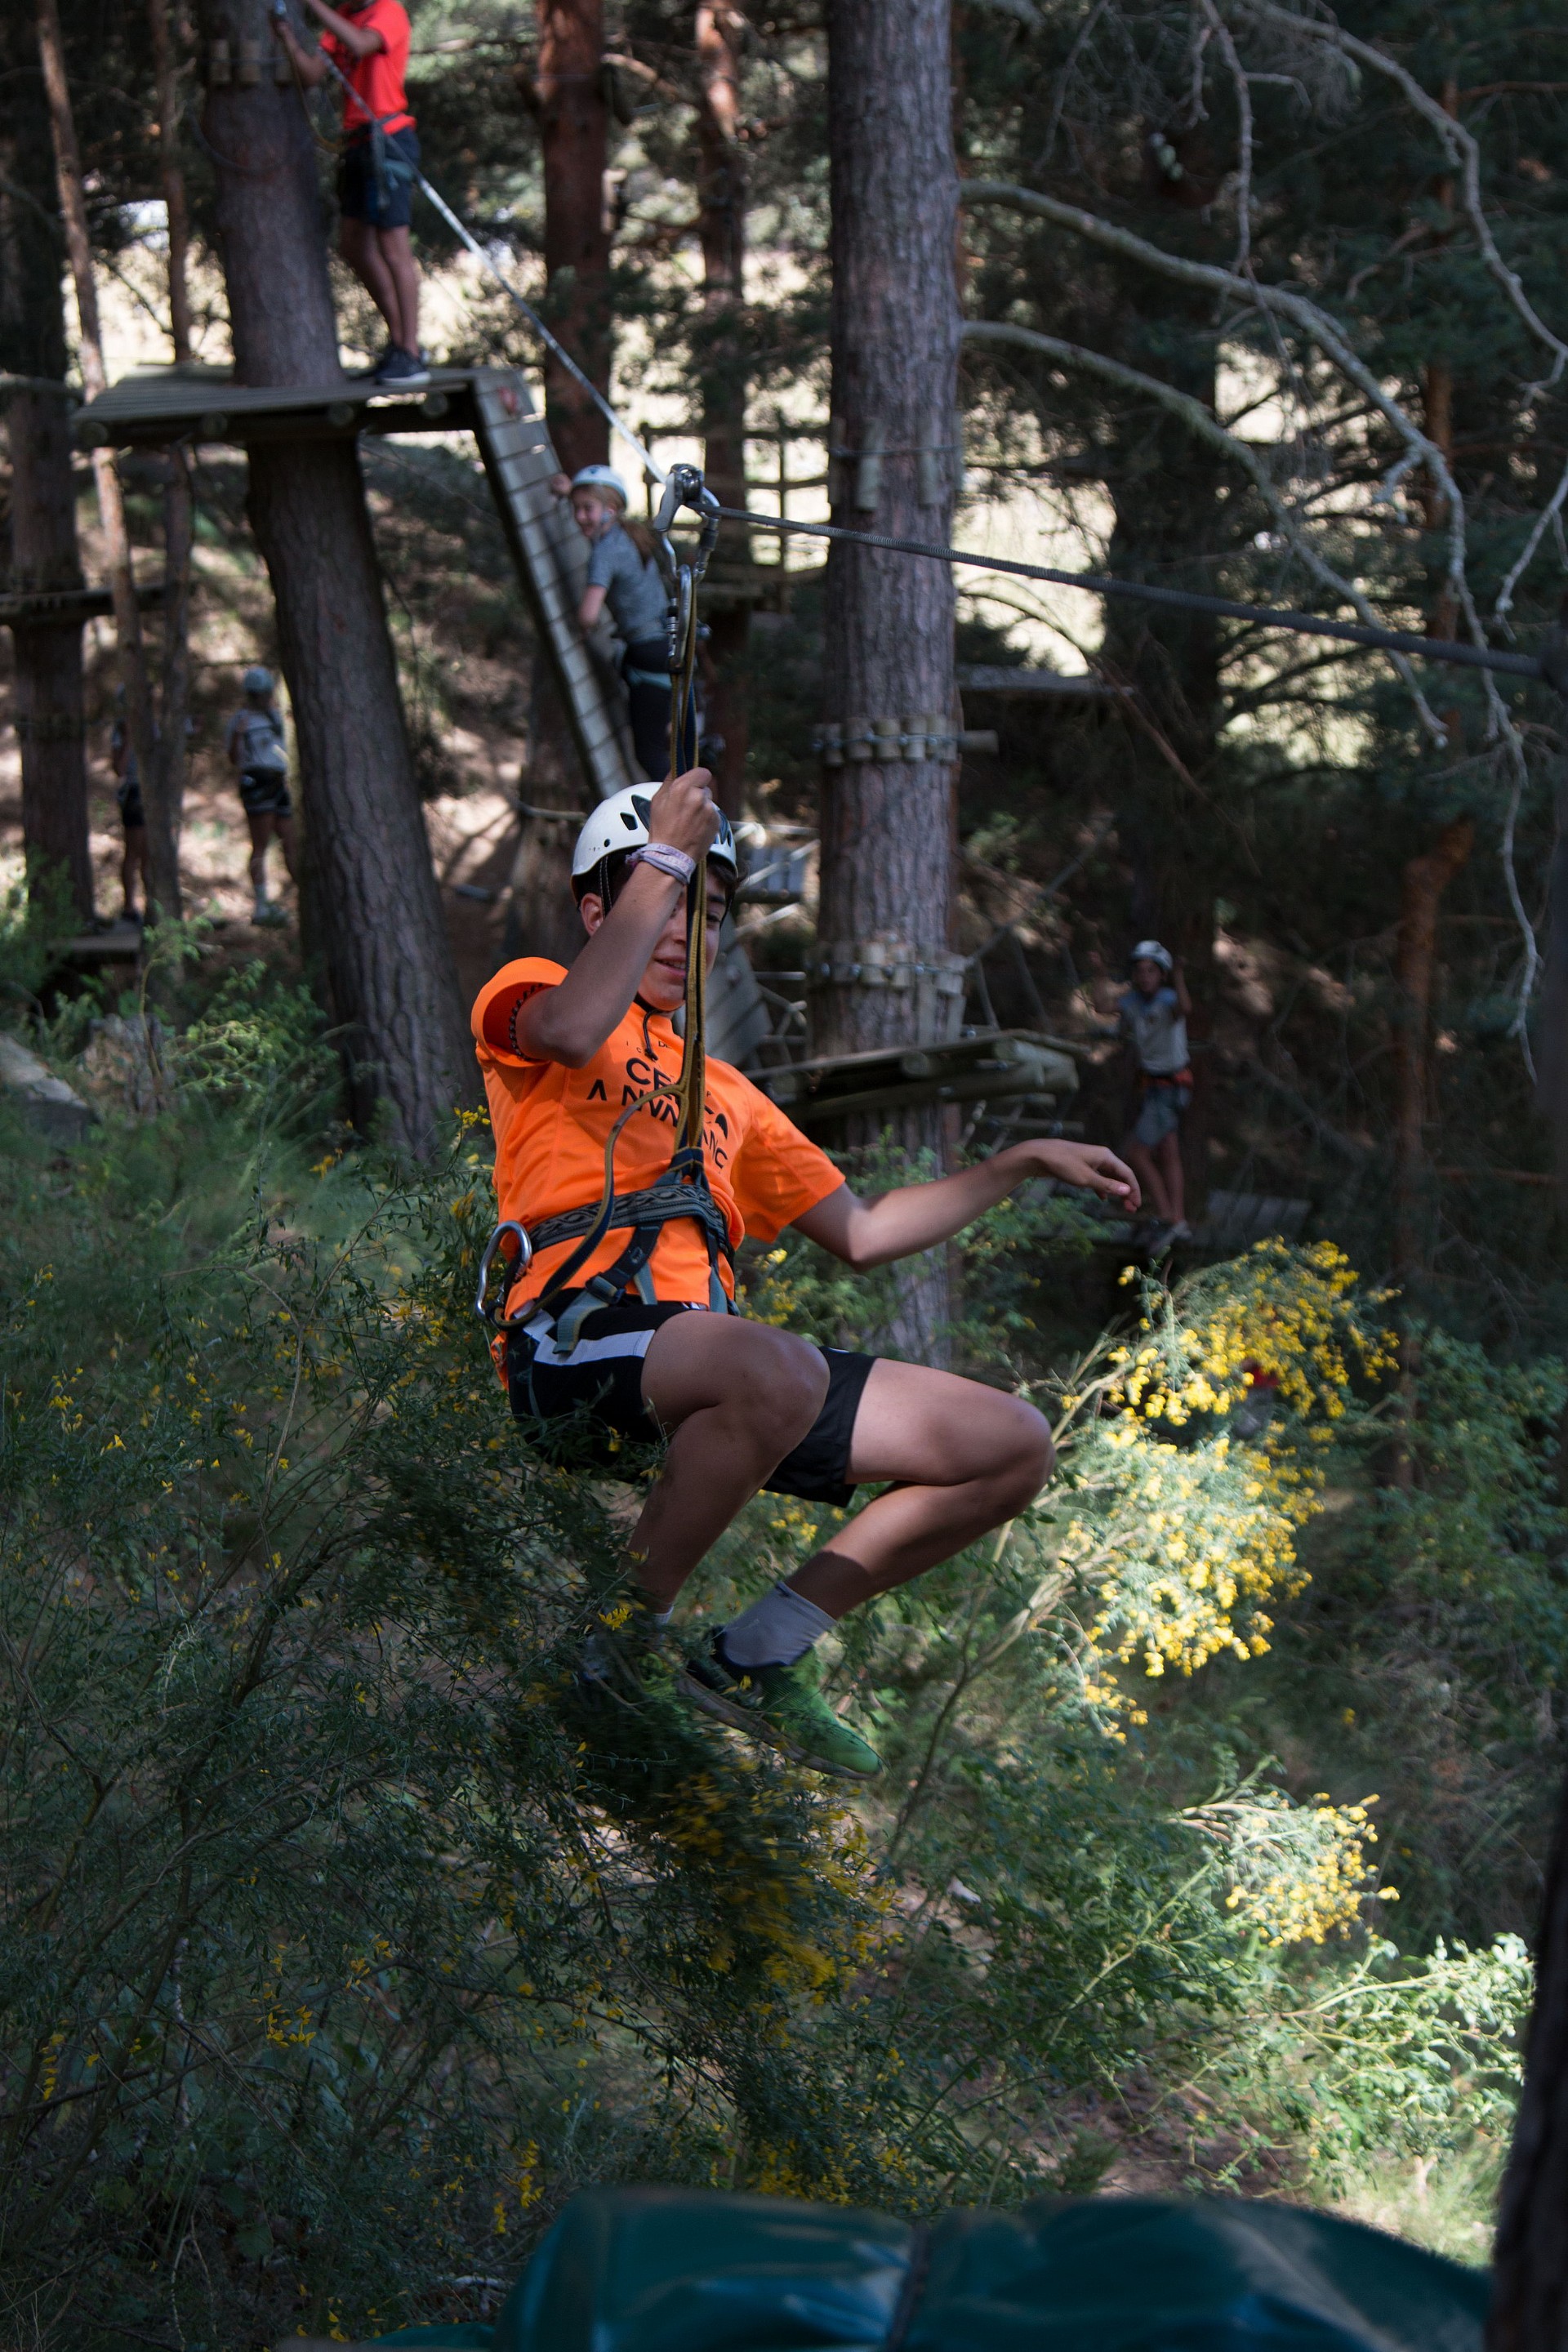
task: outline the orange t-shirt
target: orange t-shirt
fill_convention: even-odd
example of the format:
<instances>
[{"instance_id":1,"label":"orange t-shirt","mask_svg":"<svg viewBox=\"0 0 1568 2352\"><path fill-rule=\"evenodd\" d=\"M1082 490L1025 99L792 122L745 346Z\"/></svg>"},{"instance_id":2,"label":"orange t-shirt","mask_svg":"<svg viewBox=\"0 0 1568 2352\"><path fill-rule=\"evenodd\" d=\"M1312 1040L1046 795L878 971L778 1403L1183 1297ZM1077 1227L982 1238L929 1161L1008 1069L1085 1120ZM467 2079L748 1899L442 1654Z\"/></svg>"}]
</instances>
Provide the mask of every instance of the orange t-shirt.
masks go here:
<instances>
[{"instance_id":1,"label":"orange t-shirt","mask_svg":"<svg viewBox=\"0 0 1568 2352\"><path fill-rule=\"evenodd\" d=\"M508 1043L515 1007L565 977L563 965L531 957L509 963L486 985L473 1006L472 1023L496 1142L496 1185L500 1217L526 1224L600 1200L607 1135L627 1105L660 1082L675 1084L683 1067L684 1047L668 1015L634 1004L592 1059L581 1067L522 1058ZM727 1221L732 1246L747 1234L765 1241L839 1188L844 1180L833 1163L738 1069L710 1057L706 1072L704 1147L710 1189ZM659 1099L628 1119L615 1150L616 1191L623 1194L647 1188L667 1174L673 1150L677 1105ZM695 1221L682 1218L665 1224L647 1268L658 1298L709 1305L710 1268L706 1239ZM538 1253L510 1303L510 1314L543 1291L553 1271L578 1244L569 1241ZM629 1228L612 1228L574 1278L574 1287L611 1265L627 1244ZM721 1276L732 1291L729 1270L721 1258Z\"/></svg>"},{"instance_id":2,"label":"orange t-shirt","mask_svg":"<svg viewBox=\"0 0 1568 2352\"><path fill-rule=\"evenodd\" d=\"M344 129L352 135L368 131L374 117L389 134L413 126L415 120L407 107L405 83L411 37L409 18L399 0L370 0L370 4L352 16L356 30L380 33L384 47L358 60L332 33L322 34L320 46L348 79L355 95L343 94Z\"/></svg>"}]
</instances>

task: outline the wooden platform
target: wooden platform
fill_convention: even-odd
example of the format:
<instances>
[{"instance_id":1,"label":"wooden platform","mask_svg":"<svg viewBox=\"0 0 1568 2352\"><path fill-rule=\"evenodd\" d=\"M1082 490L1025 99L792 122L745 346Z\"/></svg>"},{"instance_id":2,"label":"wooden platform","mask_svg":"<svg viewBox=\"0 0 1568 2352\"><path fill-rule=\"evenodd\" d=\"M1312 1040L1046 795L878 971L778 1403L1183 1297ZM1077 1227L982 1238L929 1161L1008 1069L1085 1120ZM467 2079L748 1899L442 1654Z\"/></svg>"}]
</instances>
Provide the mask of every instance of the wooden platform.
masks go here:
<instances>
[{"instance_id":1,"label":"wooden platform","mask_svg":"<svg viewBox=\"0 0 1568 2352\"><path fill-rule=\"evenodd\" d=\"M48 591L0 593L0 626L58 625L79 626L91 619L110 614L114 604L110 589L85 586ZM166 584L161 580L137 583L137 602L143 611L162 604Z\"/></svg>"},{"instance_id":2,"label":"wooden platform","mask_svg":"<svg viewBox=\"0 0 1568 2352\"><path fill-rule=\"evenodd\" d=\"M757 1074L757 1083L801 1127L814 1130L845 1118L931 1104L1011 1102L1051 1105L1078 1090L1076 1061L1059 1041L1035 1032L991 1030L924 1045L885 1048L796 1063Z\"/></svg>"},{"instance_id":3,"label":"wooden platform","mask_svg":"<svg viewBox=\"0 0 1568 2352\"><path fill-rule=\"evenodd\" d=\"M356 437L361 434L470 431L476 437L527 603L562 692L586 780L595 799L635 781L619 682L584 640L574 612L585 583L587 551L566 507L547 488L558 463L524 375L511 369L433 369L428 388L401 396L369 380L313 386L257 386L236 384L231 370L193 364L132 371L78 413L72 430L81 446L157 447L180 439L246 446L267 441Z\"/></svg>"},{"instance_id":4,"label":"wooden platform","mask_svg":"<svg viewBox=\"0 0 1568 2352\"><path fill-rule=\"evenodd\" d=\"M1018 697L1049 697L1055 698L1108 701L1118 699L1125 691L1086 674L1065 674L1049 669L995 665L959 665L955 677L962 693Z\"/></svg>"},{"instance_id":5,"label":"wooden platform","mask_svg":"<svg viewBox=\"0 0 1568 2352\"><path fill-rule=\"evenodd\" d=\"M473 429L475 371L432 369L430 385L416 394L395 395L375 383L349 381L317 386L257 387L236 384L231 370L193 364L135 370L76 413L73 436L80 447L158 447L177 440L244 446L258 440L309 437L349 437L361 432L389 433Z\"/></svg>"}]
</instances>

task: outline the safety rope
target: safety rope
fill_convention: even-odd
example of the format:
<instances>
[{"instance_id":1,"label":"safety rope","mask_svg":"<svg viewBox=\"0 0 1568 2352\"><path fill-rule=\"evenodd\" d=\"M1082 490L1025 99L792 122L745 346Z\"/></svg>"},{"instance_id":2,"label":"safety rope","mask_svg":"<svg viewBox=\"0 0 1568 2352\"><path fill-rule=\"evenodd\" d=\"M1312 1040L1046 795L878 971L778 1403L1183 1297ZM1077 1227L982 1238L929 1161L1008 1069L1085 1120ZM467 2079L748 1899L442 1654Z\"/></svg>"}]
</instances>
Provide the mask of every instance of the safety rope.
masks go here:
<instances>
[{"instance_id":1,"label":"safety rope","mask_svg":"<svg viewBox=\"0 0 1568 2352\"><path fill-rule=\"evenodd\" d=\"M670 602L671 698L668 746L669 776L681 775L696 765L695 681L698 646L697 592L716 539L721 508L697 468L679 464L670 473L654 525L655 542ZM693 1180L706 1186L705 1164L701 1159L706 1076L706 854L700 856L688 888L686 988L679 1156L689 1154ZM700 517L700 539L689 561L679 561L668 535L682 505L689 507Z\"/></svg>"}]
</instances>

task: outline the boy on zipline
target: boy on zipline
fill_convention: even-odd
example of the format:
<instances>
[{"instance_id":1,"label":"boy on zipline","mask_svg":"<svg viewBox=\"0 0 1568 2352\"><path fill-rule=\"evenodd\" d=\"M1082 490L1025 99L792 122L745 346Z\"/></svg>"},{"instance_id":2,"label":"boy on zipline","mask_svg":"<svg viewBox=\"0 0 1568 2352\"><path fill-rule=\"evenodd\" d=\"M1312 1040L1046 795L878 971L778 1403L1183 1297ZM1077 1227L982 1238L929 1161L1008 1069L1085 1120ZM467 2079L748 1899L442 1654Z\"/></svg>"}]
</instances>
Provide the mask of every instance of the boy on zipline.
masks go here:
<instances>
[{"instance_id":1,"label":"boy on zipline","mask_svg":"<svg viewBox=\"0 0 1568 2352\"><path fill-rule=\"evenodd\" d=\"M1021 1398L940 1370L822 1346L733 1313L732 1249L745 1234L768 1242L790 1224L859 1272L938 1246L1033 1177L1049 1175L1136 1210L1137 1179L1107 1148L1067 1142L1021 1141L956 1174L860 1201L827 1157L737 1069L710 1059L703 1104L704 1163L717 1217L710 1234L695 1210L629 1236L626 1222L609 1231L542 1307L530 1316L587 1229L552 1240L551 1221L598 1200L609 1132L630 1105L679 1078L685 1049L670 1021L686 991L688 883L707 853L705 951L710 964L739 876L732 837L700 768L648 791L627 790L602 803L581 831L573 878L587 940L570 970L539 957L508 963L479 995L472 1019L496 1141L498 1213L531 1228L536 1254L510 1293L505 1367L513 1409L526 1423L584 1415L613 1469L612 1440L669 1444L628 1547L630 1622L588 1643L584 1674L637 1694L638 1661L661 1645L678 1592L702 1557L759 1488L844 1507L863 1484L885 1488L812 1558L685 1658L678 1685L694 1703L817 1770L863 1779L879 1769L876 1752L821 1697L810 1654L816 1640L850 1610L921 1574L1025 1509L1048 1477L1054 1456L1047 1422ZM669 1174L675 1106L658 1097L626 1120L616 1150L616 1196L653 1188Z\"/></svg>"}]
</instances>

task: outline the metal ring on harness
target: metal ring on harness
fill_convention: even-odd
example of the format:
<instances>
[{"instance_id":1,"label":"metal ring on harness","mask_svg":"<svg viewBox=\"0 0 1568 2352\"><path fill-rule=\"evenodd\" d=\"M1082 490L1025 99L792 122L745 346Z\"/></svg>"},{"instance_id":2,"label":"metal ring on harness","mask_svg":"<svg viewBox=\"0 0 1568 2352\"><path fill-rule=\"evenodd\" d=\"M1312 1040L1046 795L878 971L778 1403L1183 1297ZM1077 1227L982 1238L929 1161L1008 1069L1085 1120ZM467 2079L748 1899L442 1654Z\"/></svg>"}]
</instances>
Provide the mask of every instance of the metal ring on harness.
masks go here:
<instances>
[{"instance_id":1,"label":"metal ring on harness","mask_svg":"<svg viewBox=\"0 0 1568 2352\"><path fill-rule=\"evenodd\" d=\"M515 1279L527 1271L534 1254L533 1244L525 1226L515 1221L503 1221L496 1225L487 1242L480 1261L474 1311L480 1320L502 1334L527 1321L535 1303L531 1301L522 1314L509 1318L503 1312L506 1297ZM500 1296L492 1302L487 1300L492 1267L504 1235L515 1235L519 1248L515 1259L503 1261L505 1273Z\"/></svg>"}]
</instances>

